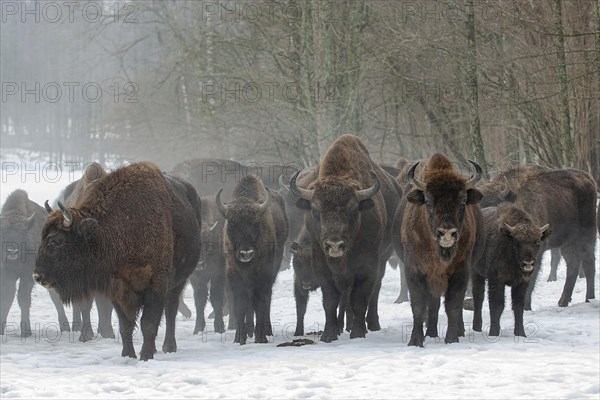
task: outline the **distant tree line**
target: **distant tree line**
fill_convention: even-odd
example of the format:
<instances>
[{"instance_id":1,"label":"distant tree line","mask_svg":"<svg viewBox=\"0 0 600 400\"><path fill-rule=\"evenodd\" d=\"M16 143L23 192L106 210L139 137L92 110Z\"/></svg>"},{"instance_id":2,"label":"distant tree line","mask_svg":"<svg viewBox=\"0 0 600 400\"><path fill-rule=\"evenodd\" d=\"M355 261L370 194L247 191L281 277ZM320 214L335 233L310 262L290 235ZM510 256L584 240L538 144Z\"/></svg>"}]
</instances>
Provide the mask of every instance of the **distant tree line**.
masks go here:
<instances>
[{"instance_id":1,"label":"distant tree line","mask_svg":"<svg viewBox=\"0 0 600 400\"><path fill-rule=\"evenodd\" d=\"M466 0L410 1L360 0L136 1L75 2L73 15L65 13L59 21L43 1L11 2L17 9L3 7L1 50L2 56L2 147L17 147L46 152L51 160L79 158L101 160L107 156L133 160L150 159L167 168L186 158L217 157L241 160L294 162L303 165L312 165L339 134L353 133L363 137L376 161L392 163L400 156L415 160L441 150L462 164L469 158L478 161L487 172L517 163L533 162L553 167L575 167L588 171L600 181L600 0L512 0L494 1Z\"/></svg>"}]
</instances>

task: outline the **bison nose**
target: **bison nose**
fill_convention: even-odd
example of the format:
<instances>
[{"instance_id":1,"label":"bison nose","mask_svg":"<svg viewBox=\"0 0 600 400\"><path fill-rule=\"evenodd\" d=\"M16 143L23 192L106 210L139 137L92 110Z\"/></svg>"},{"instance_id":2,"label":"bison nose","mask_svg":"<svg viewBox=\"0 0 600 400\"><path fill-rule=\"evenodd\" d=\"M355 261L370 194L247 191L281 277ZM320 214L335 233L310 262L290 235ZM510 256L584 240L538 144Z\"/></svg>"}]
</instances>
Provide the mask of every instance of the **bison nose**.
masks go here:
<instances>
[{"instance_id":1,"label":"bison nose","mask_svg":"<svg viewBox=\"0 0 600 400\"><path fill-rule=\"evenodd\" d=\"M442 247L447 248L452 247L458 239L458 233L456 228L437 228L437 240Z\"/></svg>"},{"instance_id":2,"label":"bison nose","mask_svg":"<svg viewBox=\"0 0 600 400\"><path fill-rule=\"evenodd\" d=\"M34 281L39 284L41 284L43 279L42 275L41 274L37 272L33 272L32 276L33 276Z\"/></svg>"},{"instance_id":3,"label":"bison nose","mask_svg":"<svg viewBox=\"0 0 600 400\"><path fill-rule=\"evenodd\" d=\"M535 260L530 260L528 261L523 261L522 263L522 267L521 267L523 271L529 273L533 271L534 270L534 266Z\"/></svg>"},{"instance_id":4,"label":"bison nose","mask_svg":"<svg viewBox=\"0 0 600 400\"><path fill-rule=\"evenodd\" d=\"M325 250L327 254L331 257L335 257L334 258L343 256L344 253L346 249L345 242L343 241L333 241L327 240L329 241L325 241Z\"/></svg>"},{"instance_id":5,"label":"bison nose","mask_svg":"<svg viewBox=\"0 0 600 400\"><path fill-rule=\"evenodd\" d=\"M239 260L244 263L250 262L255 257L255 253L254 249L245 249L239 251Z\"/></svg>"}]
</instances>

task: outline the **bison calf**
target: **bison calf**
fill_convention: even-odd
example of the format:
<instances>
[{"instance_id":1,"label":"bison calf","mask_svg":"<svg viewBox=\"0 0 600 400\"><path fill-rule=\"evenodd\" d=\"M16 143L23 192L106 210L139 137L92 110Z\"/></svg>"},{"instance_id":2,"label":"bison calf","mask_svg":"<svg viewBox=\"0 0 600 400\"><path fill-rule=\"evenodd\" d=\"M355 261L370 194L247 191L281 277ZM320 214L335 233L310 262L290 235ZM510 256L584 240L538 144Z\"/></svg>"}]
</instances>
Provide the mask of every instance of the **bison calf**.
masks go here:
<instances>
[{"instance_id":1,"label":"bison calf","mask_svg":"<svg viewBox=\"0 0 600 400\"><path fill-rule=\"evenodd\" d=\"M520 208L504 203L497 207L489 207L482 210L486 237L486 245L484 253L480 260L472 268L472 278L474 308L473 329L480 332L482 328L482 306L484 295L485 280L488 279L488 295L491 323L489 335L497 337L500 333L500 318L504 308L504 291L506 285L511 286L512 307L515 319L514 336L526 336L523 323L523 314L526 291L540 252L541 244L550 234L549 224L539 227L534 225L531 216Z\"/></svg>"},{"instance_id":2,"label":"bison calf","mask_svg":"<svg viewBox=\"0 0 600 400\"><path fill-rule=\"evenodd\" d=\"M222 190L218 192L216 199L219 210L226 220L224 230L224 245L226 257L226 275L233 297L233 308L237 324L234 343L246 344L247 326L251 324L248 314L254 309L256 316L255 343L267 343L267 337L272 335L270 316L270 309L272 290L283 256L284 245L288 235L288 224L283 199L278 193L267 190L259 178L253 175L243 177L234 190L230 204L224 204L220 198Z\"/></svg>"},{"instance_id":3,"label":"bison calf","mask_svg":"<svg viewBox=\"0 0 600 400\"><path fill-rule=\"evenodd\" d=\"M74 303L99 292L110 298L117 312L123 346L121 355L136 358L133 342L133 332L137 316L142 308L141 329L144 339L140 356L142 360L151 359L156 351L155 340L163 312L166 307L166 334L163 346L164 352L174 352L177 348L174 333L179 297L187 279L197 265L200 253L200 206L195 189L185 181L164 175L153 163L138 163L121 168L102 178L86 191L76 208L66 208L59 202L60 211L53 211L45 221L33 276L39 284L57 291L64 303Z\"/></svg>"}]
</instances>

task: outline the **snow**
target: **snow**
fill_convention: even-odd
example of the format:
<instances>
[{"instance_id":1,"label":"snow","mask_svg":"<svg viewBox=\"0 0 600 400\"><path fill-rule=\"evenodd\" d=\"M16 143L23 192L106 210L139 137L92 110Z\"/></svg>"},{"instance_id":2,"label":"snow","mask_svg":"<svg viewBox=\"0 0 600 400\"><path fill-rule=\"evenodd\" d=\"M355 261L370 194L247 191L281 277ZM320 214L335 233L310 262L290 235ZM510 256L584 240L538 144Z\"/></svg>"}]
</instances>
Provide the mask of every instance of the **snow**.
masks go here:
<instances>
[{"instance_id":1,"label":"snow","mask_svg":"<svg viewBox=\"0 0 600 400\"><path fill-rule=\"evenodd\" d=\"M458 344L445 345L442 339L426 338L425 348L406 347L413 323L409 303L393 304L399 290L398 272L388 267L382 287L379 306L382 331L368 333L367 338L350 340L347 332L336 342L296 347L275 347L280 343L292 340L296 318L293 294L293 273L290 269L280 273L273 293L272 314L275 335L269 344L233 344L234 331L221 335L213 333L211 319L207 320L208 332L193 336L195 313L192 288L186 288L184 299L194 313L190 320L178 315L176 333L178 352L166 354L159 350L154 359L147 362L122 358L119 339L96 339L87 343L78 342L79 333L61 333L58 329L56 312L45 289L36 285L33 292L31 317L34 336L21 339L18 330L20 312L15 299L9 315L6 335L0 336L0 397L5 398L184 398L515 398L600 398L600 303L597 299L585 304L585 279L577 279L571 306L561 309L556 305L564 286L566 267L561 261L556 282L546 282L550 259L546 253L537 287L533 296L533 311L525 312L524 320L529 338L515 338L512 331L513 318L508 291L501 323L501 337L495 338L484 335L490 318L486 299L484 306L484 333L473 332L469 327L473 314L469 310L464 312L467 334ZM64 186L82 174L76 170L72 178L65 174L55 183L33 180L34 176L2 175L2 203L15 188L25 188L38 203L55 198ZM306 331L317 331L324 326L324 314L321 304L321 292L311 293L305 320ZM156 343L160 350L164 337L164 321ZM136 352L141 350L141 334L136 331ZM442 311L439 320L442 336L446 319ZM117 315L113 313L113 326L118 333ZM600 260L600 245L596 245L596 259ZM596 297L600 286L597 271L596 278ZM98 322L94 309L91 321ZM317 336L307 336L317 342Z\"/></svg>"}]
</instances>

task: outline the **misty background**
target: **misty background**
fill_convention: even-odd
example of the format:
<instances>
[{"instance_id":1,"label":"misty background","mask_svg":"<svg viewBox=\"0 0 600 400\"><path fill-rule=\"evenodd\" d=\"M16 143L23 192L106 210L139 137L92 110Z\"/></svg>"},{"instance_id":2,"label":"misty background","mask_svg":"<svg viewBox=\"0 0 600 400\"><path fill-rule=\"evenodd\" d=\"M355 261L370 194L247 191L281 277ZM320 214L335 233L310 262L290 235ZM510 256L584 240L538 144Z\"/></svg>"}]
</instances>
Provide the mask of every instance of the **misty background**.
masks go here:
<instances>
[{"instance_id":1,"label":"misty background","mask_svg":"<svg viewBox=\"0 0 600 400\"><path fill-rule=\"evenodd\" d=\"M554 167L576 167L587 171L600 181L600 0L406 1L365 0L199 1L172 0L116 1L1 1L1 147L25 149L48 161L151 160L168 170L184 159L212 157L242 161L294 163L303 166L313 165L337 136L350 132L364 139L374 160L392 165L400 156L415 160L441 150L462 165L470 157L490 172L512 164L532 162Z\"/></svg>"}]
</instances>

